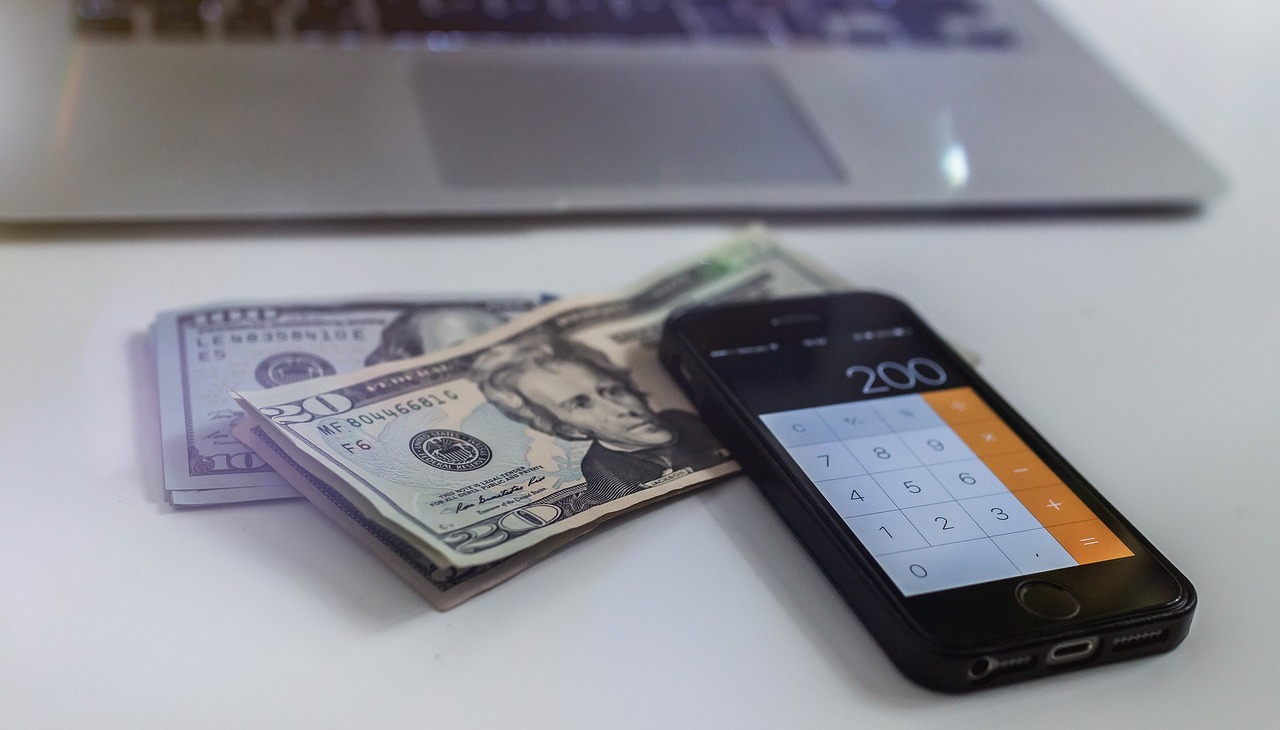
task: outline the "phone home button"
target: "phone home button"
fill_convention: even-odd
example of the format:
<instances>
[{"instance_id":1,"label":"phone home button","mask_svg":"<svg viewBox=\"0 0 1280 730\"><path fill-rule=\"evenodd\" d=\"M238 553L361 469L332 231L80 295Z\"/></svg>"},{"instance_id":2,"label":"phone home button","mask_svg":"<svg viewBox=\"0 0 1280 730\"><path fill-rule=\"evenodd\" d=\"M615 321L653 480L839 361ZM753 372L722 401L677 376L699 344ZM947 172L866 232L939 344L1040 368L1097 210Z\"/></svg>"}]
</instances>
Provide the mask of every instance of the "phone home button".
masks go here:
<instances>
[{"instance_id":1,"label":"phone home button","mask_svg":"<svg viewBox=\"0 0 1280 730\"><path fill-rule=\"evenodd\" d=\"M1045 581L1027 581L1018 585L1014 592L1020 606L1031 613L1044 618L1060 620L1070 619L1078 614L1081 609L1080 601L1071 591L1060 585Z\"/></svg>"}]
</instances>

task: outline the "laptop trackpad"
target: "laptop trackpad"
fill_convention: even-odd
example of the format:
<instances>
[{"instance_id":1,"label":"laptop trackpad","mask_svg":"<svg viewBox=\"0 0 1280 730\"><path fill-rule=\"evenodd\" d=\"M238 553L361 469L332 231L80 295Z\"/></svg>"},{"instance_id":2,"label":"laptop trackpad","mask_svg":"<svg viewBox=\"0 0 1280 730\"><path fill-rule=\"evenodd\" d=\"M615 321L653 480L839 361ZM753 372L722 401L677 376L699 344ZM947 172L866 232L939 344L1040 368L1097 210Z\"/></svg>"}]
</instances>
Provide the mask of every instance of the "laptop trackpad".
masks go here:
<instances>
[{"instance_id":1,"label":"laptop trackpad","mask_svg":"<svg viewBox=\"0 0 1280 730\"><path fill-rule=\"evenodd\" d=\"M669 184L673 185L813 183L840 181L842 172L778 80L764 68L752 66L656 62L645 65L610 63L578 64L562 62L492 64L456 59L426 59L415 68L415 85L444 183L461 187L518 187Z\"/></svg>"}]
</instances>

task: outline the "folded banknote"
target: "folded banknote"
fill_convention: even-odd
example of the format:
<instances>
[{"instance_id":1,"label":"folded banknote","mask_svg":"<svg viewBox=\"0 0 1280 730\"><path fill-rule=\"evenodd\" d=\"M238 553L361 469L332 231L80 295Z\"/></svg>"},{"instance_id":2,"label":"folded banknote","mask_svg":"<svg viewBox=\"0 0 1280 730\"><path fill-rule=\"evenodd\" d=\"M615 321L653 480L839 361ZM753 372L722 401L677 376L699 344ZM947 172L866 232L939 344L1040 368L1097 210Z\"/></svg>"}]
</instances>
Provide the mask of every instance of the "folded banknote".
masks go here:
<instances>
[{"instance_id":1,"label":"folded banknote","mask_svg":"<svg viewBox=\"0 0 1280 730\"><path fill-rule=\"evenodd\" d=\"M259 457L230 434L233 426L244 415L227 394L232 388L273 387L419 355L437 350L488 330L553 298L547 295L470 295L445 297L378 298L322 302L243 302L210 305L159 314L151 330L158 377L166 497L173 505L188 506L295 497L297 492Z\"/></svg>"},{"instance_id":2,"label":"folded banknote","mask_svg":"<svg viewBox=\"0 0 1280 730\"><path fill-rule=\"evenodd\" d=\"M657 361L656 346L662 322L676 308L707 303L816 293L846 287L845 283L778 245L766 230L752 227L721 246L612 295L558 300L437 353L259 391L238 391L232 394L249 419L238 428L255 452L279 466L292 485L360 538L402 575L424 572L405 563L441 569L494 571L503 578L518 570L493 568L511 560L521 567L604 520L736 472L738 465L708 431Z\"/></svg>"}]
</instances>

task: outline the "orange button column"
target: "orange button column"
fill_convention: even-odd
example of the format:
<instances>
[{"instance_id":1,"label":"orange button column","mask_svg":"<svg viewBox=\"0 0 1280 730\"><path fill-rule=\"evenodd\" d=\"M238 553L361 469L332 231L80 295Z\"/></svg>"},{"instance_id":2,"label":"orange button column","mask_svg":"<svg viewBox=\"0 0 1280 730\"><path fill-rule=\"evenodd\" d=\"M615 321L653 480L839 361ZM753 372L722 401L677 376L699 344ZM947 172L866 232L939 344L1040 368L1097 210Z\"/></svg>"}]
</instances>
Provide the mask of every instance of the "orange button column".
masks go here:
<instances>
[{"instance_id":1,"label":"orange button column","mask_svg":"<svg viewBox=\"0 0 1280 730\"><path fill-rule=\"evenodd\" d=\"M1133 554L1019 437L968 386L921 394L922 398L950 427L1079 564L1129 556Z\"/></svg>"}]
</instances>

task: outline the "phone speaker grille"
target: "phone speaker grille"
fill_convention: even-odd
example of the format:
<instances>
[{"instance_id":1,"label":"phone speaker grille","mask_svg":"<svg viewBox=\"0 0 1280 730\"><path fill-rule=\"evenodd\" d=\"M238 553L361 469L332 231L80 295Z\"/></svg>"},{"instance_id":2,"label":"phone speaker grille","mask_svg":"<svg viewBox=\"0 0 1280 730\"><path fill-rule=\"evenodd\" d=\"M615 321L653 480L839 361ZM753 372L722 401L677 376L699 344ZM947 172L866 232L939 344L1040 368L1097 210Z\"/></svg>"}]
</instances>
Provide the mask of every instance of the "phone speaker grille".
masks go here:
<instances>
[{"instance_id":1,"label":"phone speaker grille","mask_svg":"<svg viewBox=\"0 0 1280 730\"><path fill-rule=\"evenodd\" d=\"M1111 650L1117 652L1131 650L1162 642L1168 637L1168 629L1152 629L1114 638L1111 642Z\"/></svg>"},{"instance_id":2,"label":"phone speaker grille","mask_svg":"<svg viewBox=\"0 0 1280 730\"><path fill-rule=\"evenodd\" d=\"M997 671L1010 671L1026 667L1032 664L1034 657L1030 655L1018 656L995 660L993 669Z\"/></svg>"}]
</instances>

